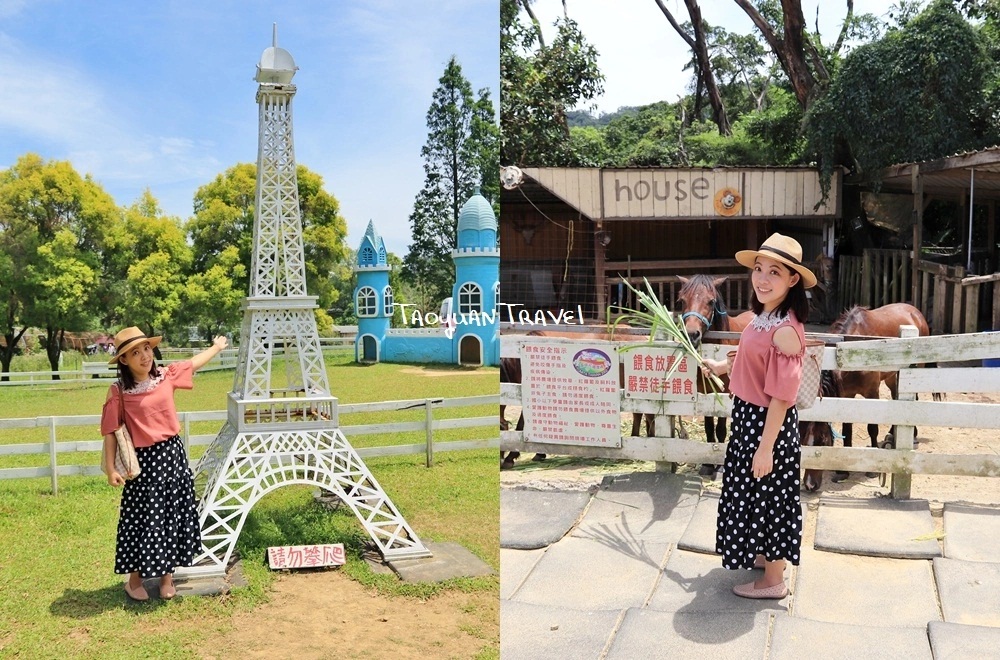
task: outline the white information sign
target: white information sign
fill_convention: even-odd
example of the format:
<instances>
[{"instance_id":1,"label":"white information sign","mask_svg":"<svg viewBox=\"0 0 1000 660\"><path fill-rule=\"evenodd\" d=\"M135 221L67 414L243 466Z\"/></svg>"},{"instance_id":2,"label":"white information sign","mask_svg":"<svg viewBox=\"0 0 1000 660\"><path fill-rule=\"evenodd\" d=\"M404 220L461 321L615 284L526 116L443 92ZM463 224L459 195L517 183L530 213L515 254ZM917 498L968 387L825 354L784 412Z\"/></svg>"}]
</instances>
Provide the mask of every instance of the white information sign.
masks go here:
<instances>
[{"instance_id":1,"label":"white information sign","mask_svg":"<svg viewBox=\"0 0 1000 660\"><path fill-rule=\"evenodd\" d=\"M678 348L651 346L632 348L622 354L622 361L624 365L624 389L626 397L640 399L678 401L693 401L697 398L696 364Z\"/></svg>"},{"instance_id":2,"label":"white information sign","mask_svg":"<svg viewBox=\"0 0 1000 660\"><path fill-rule=\"evenodd\" d=\"M523 412L525 417L524 438L530 442L573 445L621 447L619 372L614 344L609 342L565 343L523 343L521 350Z\"/></svg>"}]
</instances>

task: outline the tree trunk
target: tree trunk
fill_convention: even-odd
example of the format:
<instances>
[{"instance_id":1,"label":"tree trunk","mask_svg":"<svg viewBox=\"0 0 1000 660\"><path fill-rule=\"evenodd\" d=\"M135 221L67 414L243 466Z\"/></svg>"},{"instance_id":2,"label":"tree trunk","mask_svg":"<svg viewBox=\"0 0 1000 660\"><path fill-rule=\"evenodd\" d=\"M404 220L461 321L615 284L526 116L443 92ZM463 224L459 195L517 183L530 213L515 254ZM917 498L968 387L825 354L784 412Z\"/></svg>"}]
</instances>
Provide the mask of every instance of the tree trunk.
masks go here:
<instances>
[{"instance_id":1,"label":"tree trunk","mask_svg":"<svg viewBox=\"0 0 1000 660\"><path fill-rule=\"evenodd\" d=\"M0 375L0 382L5 382L9 381L9 374L13 358L15 354L17 344L26 332L27 327L16 333L12 331L3 334L6 344L0 351L0 365L2 365L2 375Z\"/></svg>"},{"instance_id":2,"label":"tree trunk","mask_svg":"<svg viewBox=\"0 0 1000 660\"><path fill-rule=\"evenodd\" d=\"M703 83L713 110L713 120L718 127L720 134L726 136L731 135L731 128L722 98L712 71L700 8L696 0L685 0L694 33L694 37L687 34L676 21L662 0L654 0L671 25L688 45L695 56L698 69L698 87ZM700 93L696 98L696 104L700 102Z\"/></svg>"},{"instance_id":3,"label":"tree trunk","mask_svg":"<svg viewBox=\"0 0 1000 660\"><path fill-rule=\"evenodd\" d=\"M59 372L59 360L62 349L62 343L65 333L65 329L58 329L46 327L46 351L50 366L50 370L53 372L52 380L61 380Z\"/></svg>"},{"instance_id":4,"label":"tree trunk","mask_svg":"<svg viewBox=\"0 0 1000 660\"><path fill-rule=\"evenodd\" d=\"M783 27L782 36L780 40L772 27L757 10L750 0L734 0L752 20L776 56L789 80L798 101L803 109L808 109L815 96L817 81L809 67L807 60L807 49L813 46L806 44L805 29L806 24L800 0L781 0L783 15ZM821 77L827 76L824 69L818 72ZM821 82L825 85L828 81L824 78Z\"/></svg>"}]
</instances>

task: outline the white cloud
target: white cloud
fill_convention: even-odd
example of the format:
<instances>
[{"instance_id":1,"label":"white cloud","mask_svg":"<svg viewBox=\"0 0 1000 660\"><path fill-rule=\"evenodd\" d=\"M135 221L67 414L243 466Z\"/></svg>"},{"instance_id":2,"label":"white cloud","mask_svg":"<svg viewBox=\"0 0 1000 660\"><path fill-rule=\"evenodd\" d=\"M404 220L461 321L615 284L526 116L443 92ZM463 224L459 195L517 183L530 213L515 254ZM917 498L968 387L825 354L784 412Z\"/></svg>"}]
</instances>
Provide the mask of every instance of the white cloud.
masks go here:
<instances>
[{"instance_id":1,"label":"white cloud","mask_svg":"<svg viewBox=\"0 0 1000 660\"><path fill-rule=\"evenodd\" d=\"M0 35L0 70L5 71L5 99L0 105L0 131L18 136L17 142L26 144L46 158L70 160L79 173L92 175L121 204L129 204L147 187L152 187L155 196L157 182L207 181L221 169L211 141L198 142L185 137L151 135L144 132L129 117L132 109L118 105L122 101L107 91L102 82L94 79L84 70L70 63L47 60L20 47L8 37ZM184 207L163 206L168 213L182 217L190 215L189 195ZM0 152L0 165L10 165L22 153Z\"/></svg>"}]
</instances>

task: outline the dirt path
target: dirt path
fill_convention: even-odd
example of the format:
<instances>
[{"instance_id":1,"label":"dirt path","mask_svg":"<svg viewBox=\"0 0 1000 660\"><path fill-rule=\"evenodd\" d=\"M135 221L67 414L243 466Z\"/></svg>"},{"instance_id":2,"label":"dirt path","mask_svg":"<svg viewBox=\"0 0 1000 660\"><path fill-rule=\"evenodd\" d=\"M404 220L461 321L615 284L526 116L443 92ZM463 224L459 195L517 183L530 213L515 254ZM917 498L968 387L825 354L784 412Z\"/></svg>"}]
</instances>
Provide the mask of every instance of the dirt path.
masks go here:
<instances>
[{"instance_id":1,"label":"dirt path","mask_svg":"<svg viewBox=\"0 0 1000 660\"><path fill-rule=\"evenodd\" d=\"M237 658L326 658L403 659L416 658L466 659L474 657L499 637L499 604L494 594L449 592L424 601L410 598L390 598L378 596L339 571L295 573L282 576L273 588L271 601L251 612L234 616L234 630L203 641L205 660ZM487 630L482 628L483 620L497 622ZM483 611L496 613L492 616L483 616Z\"/></svg>"}]
</instances>

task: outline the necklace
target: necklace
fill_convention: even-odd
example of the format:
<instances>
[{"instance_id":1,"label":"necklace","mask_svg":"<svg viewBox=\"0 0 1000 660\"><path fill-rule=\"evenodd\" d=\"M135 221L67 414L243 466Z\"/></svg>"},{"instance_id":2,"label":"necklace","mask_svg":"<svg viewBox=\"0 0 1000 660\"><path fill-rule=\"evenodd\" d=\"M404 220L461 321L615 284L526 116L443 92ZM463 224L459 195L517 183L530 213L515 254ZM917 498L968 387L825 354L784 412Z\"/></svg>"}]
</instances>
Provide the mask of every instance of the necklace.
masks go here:
<instances>
[{"instance_id":1,"label":"necklace","mask_svg":"<svg viewBox=\"0 0 1000 660\"><path fill-rule=\"evenodd\" d=\"M754 329L759 332L768 331L773 329L787 321L789 317L789 313L781 314L774 311L770 312L764 312L753 317L751 324Z\"/></svg>"}]
</instances>

